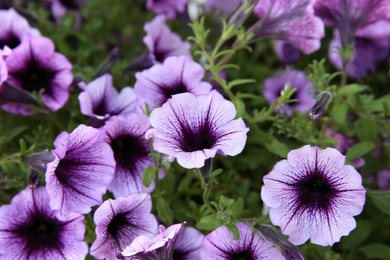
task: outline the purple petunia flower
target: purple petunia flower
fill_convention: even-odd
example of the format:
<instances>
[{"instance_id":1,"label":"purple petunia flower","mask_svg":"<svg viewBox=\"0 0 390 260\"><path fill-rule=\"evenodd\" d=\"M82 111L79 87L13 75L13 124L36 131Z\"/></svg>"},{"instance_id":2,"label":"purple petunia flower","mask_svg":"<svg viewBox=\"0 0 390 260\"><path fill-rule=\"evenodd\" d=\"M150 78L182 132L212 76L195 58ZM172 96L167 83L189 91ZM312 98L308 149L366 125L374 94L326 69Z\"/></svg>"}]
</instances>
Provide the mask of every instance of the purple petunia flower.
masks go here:
<instances>
[{"instance_id":1,"label":"purple petunia flower","mask_svg":"<svg viewBox=\"0 0 390 260\"><path fill-rule=\"evenodd\" d=\"M155 217L152 213L151 215L152 203L150 195L134 193L125 198L121 197L114 200L109 199L102 204L96 211L94 215L94 221L96 224L96 239L92 245L90 250L92 255L98 259L104 259L111 260L116 259L116 254L124 249L133 242L136 237L143 235L147 237L154 237L158 232L158 224Z\"/></svg>"},{"instance_id":2,"label":"purple petunia flower","mask_svg":"<svg viewBox=\"0 0 390 260\"><path fill-rule=\"evenodd\" d=\"M107 186L112 180L115 168L115 162L111 148L101 137L104 132L94 128L80 125L70 134L63 132L58 136L54 142L55 149L51 151L55 157L55 160L47 164L46 179L46 187L50 200L50 207L59 211L57 217L62 218L66 217L70 211L78 212L84 214L90 212L92 206L97 205L102 203L102 195L107 191Z\"/></svg>"},{"instance_id":3,"label":"purple petunia flower","mask_svg":"<svg viewBox=\"0 0 390 260\"><path fill-rule=\"evenodd\" d=\"M353 54L347 66L347 71L348 75L355 79L363 77L375 71L378 62L388 57L390 44L390 22L388 21L382 20L371 24L357 31L353 43ZM341 47L342 45L339 32L336 28L334 31L334 38L329 47L329 56L331 63L341 70L343 66L343 62L336 47Z\"/></svg>"},{"instance_id":4,"label":"purple petunia flower","mask_svg":"<svg viewBox=\"0 0 390 260\"><path fill-rule=\"evenodd\" d=\"M204 166L206 159L215 157L216 153L223 155L227 155L234 156L240 153L244 148L247 136L246 133L249 131L241 117L235 120L236 110L232 102L225 100L215 89L208 95L204 95L196 97L193 94L187 93L175 95L165 103L162 107L153 110L150 117L151 125L155 128L147 131L147 138L153 137L153 146L156 151L175 157L181 166L187 168L199 168Z\"/></svg>"},{"instance_id":5,"label":"purple petunia flower","mask_svg":"<svg viewBox=\"0 0 390 260\"><path fill-rule=\"evenodd\" d=\"M263 94L267 101L271 104L279 98L282 94L286 86L289 85L293 88L296 88L296 91L292 94L291 99L297 99L299 102L293 102L285 104L276 108L281 113L286 113L290 117L294 111L298 110L304 113L310 109L315 104L314 93L308 93L309 88L314 84L307 79L303 71L294 70L287 68L286 71L275 77L268 78L264 81L264 85Z\"/></svg>"},{"instance_id":6,"label":"purple petunia flower","mask_svg":"<svg viewBox=\"0 0 390 260\"><path fill-rule=\"evenodd\" d=\"M81 214L75 213L71 213L67 219L62 221L56 218L57 211L50 208L48 196L44 187L40 187L36 189L26 188L15 196L12 200L10 205L5 205L0 208L0 253L3 259L22 259L73 260L84 259L88 252L88 246L84 241L85 225L83 224L84 218Z\"/></svg>"},{"instance_id":7,"label":"purple petunia flower","mask_svg":"<svg viewBox=\"0 0 390 260\"><path fill-rule=\"evenodd\" d=\"M188 0L147 0L146 5L147 9L152 11L157 14L162 14L166 15L169 19L174 19L176 16L176 12L180 13L185 11L185 8L188 2Z\"/></svg>"},{"instance_id":8,"label":"purple petunia flower","mask_svg":"<svg viewBox=\"0 0 390 260\"><path fill-rule=\"evenodd\" d=\"M148 49L148 58L153 64L158 63L162 63L167 58L171 56L175 56L186 55L191 57L190 51L191 47L190 43L186 41L182 41L180 37L175 33L171 32L169 28L165 23L165 18L163 15L159 15L149 22L144 25L144 29L147 33L143 40Z\"/></svg>"},{"instance_id":9,"label":"purple petunia flower","mask_svg":"<svg viewBox=\"0 0 390 260\"><path fill-rule=\"evenodd\" d=\"M204 75L204 71L203 67L186 56L181 56L177 57L170 57L165 60L163 64L156 64L149 69L135 74L137 80L134 87L134 90L142 105L147 104L150 109L163 104L173 95L188 92L193 94L196 96L209 94L212 88L210 83L201 81Z\"/></svg>"},{"instance_id":10,"label":"purple petunia flower","mask_svg":"<svg viewBox=\"0 0 390 260\"><path fill-rule=\"evenodd\" d=\"M201 247L201 259L218 260L243 259L263 260L270 259L274 260L284 259L284 258L277 248L275 248L271 242L264 240L256 233L252 234L252 230L250 226L244 223L237 223L236 226L240 235L238 240L236 240L232 232L225 226L220 226L212 232L204 237L203 243Z\"/></svg>"},{"instance_id":11,"label":"purple petunia flower","mask_svg":"<svg viewBox=\"0 0 390 260\"><path fill-rule=\"evenodd\" d=\"M150 150L150 146L149 141L145 139L145 133L150 127L149 119L146 115L133 113L127 117L117 116L113 117L106 123L105 128L107 135L107 141L110 145L114 153L114 157L116 162L116 167L113 180L108 186L108 190L112 191L115 197L122 197L130 195L132 193L148 193L152 192L154 188L154 184L146 188L143 183L143 173L146 168L153 165L153 158L149 156Z\"/></svg>"},{"instance_id":12,"label":"purple petunia flower","mask_svg":"<svg viewBox=\"0 0 390 260\"><path fill-rule=\"evenodd\" d=\"M384 169L380 171L379 171L377 175L378 185L377 183L378 188L384 191L385 191L389 190L390 184L390 170L388 169Z\"/></svg>"},{"instance_id":13,"label":"purple petunia flower","mask_svg":"<svg viewBox=\"0 0 390 260\"><path fill-rule=\"evenodd\" d=\"M276 40L275 43L275 50L277 55L283 64L290 64L294 63L298 61L300 57L300 51L298 47L297 47L293 44L287 41L280 40Z\"/></svg>"},{"instance_id":14,"label":"purple petunia flower","mask_svg":"<svg viewBox=\"0 0 390 260\"><path fill-rule=\"evenodd\" d=\"M84 91L80 93L79 98L81 113L94 118L100 121L105 121L112 116L117 115L127 116L135 111L136 101L135 103L136 97L132 88L128 87L123 88L120 93L114 88L112 76L108 74L105 74L100 77L87 84L78 84Z\"/></svg>"},{"instance_id":15,"label":"purple petunia flower","mask_svg":"<svg viewBox=\"0 0 390 260\"><path fill-rule=\"evenodd\" d=\"M200 260L200 248L202 244L204 236L201 232L192 227L185 227L179 235L174 248L173 255L173 259L178 260Z\"/></svg>"},{"instance_id":16,"label":"purple petunia flower","mask_svg":"<svg viewBox=\"0 0 390 260\"><path fill-rule=\"evenodd\" d=\"M24 17L20 15L12 8L8 10L0 10L0 25L1 23L0 32L0 48L1 50L4 46L8 46L10 48L14 48L18 46L21 42L22 38L27 35L40 36L40 32L35 28L31 28L28 22Z\"/></svg>"},{"instance_id":17,"label":"purple petunia flower","mask_svg":"<svg viewBox=\"0 0 390 260\"><path fill-rule=\"evenodd\" d=\"M3 52L4 51L0 50L0 90L2 85L7 79L8 77L8 72L3 56Z\"/></svg>"},{"instance_id":18,"label":"purple petunia flower","mask_svg":"<svg viewBox=\"0 0 390 260\"><path fill-rule=\"evenodd\" d=\"M342 36L341 40L341 44L344 49L353 42L354 37L357 30L377 21L382 20L390 19L390 0L329 0L327 1L315 1L314 6L315 14L323 19L326 25L337 27Z\"/></svg>"},{"instance_id":19,"label":"purple petunia flower","mask_svg":"<svg viewBox=\"0 0 390 260\"><path fill-rule=\"evenodd\" d=\"M45 0L50 3L51 9L51 11L55 21L58 25L59 23L60 25L62 17L68 12L71 11L78 11L82 5L84 5L89 1L87 0ZM82 17L77 17L78 20ZM81 21L76 21L78 23Z\"/></svg>"},{"instance_id":20,"label":"purple petunia flower","mask_svg":"<svg viewBox=\"0 0 390 260\"><path fill-rule=\"evenodd\" d=\"M222 14L223 16L227 16L236 10L242 2L241 0L206 0L205 7L205 12L208 13L212 11L214 9L216 12L216 14Z\"/></svg>"},{"instance_id":21,"label":"purple petunia flower","mask_svg":"<svg viewBox=\"0 0 390 260\"><path fill-rule=\"evenodd\" d=\"M324 24L319 18L314 16L314 13L312 0L260 0L254 8L254 12L262 19L250 28L247 33L254 33L254 37L253 40L266 37L288 41L297 46L300 50L306 54L312 53L320 48L320 39L324 37Z\"/></svg>"},{"instance_id":22,"label":"purple petunia flower","mask_svg":"<svg viewBox=\"0 0 390 260\"><path fill-rule=\"evenodd\" d=\"M174 247L177 239L184 227L186 223L175 224L171 226L166 229L160 224L160 234L159 234L153 238L151 238L142 235L138 237L122 252L117 254L117 258L124 260L149 259L149 260L172 259Z\"/></svg>"},{"instance_id":23,"label":"purple petunia flower","mask_svg":"<svg viewBox=\"0 0 390 260\"><path fill-rule=\"evenodd\" d=\"M67 101L69 97L69 88L73 80L72 68L72 64L68 61L64 55L55 52L55 48L54 44L49 38L43 37L25 36L18 47L12 50L11 54L7 56L5 60L8 71L8 76L7 83L17 88L22 89L28 92L39 91L44 88L42 96L44 104L52 111L56 111L62 107ZM17 114L30 115L31 113L26 105L7 104L2 106L6 111Z\"/></svg>"},{"instance_id":24,"label":"purple petunia flower","mask_svg":"<svg viewBox=\"0 0 390 260\"><path fill-rule=\"evenodd\" d=\"M363 209L366 191L362 185L362 177L351 165L344 165L346 157L334 148L321 149L307 145L299 149L290 151L286 160L282 160L275 165L272 171L263 178L264 184L261 191L261 198L270 209L269 214L271 222L276 226L280 226L283 234L289 235L289 240L296 245L304 244L310 237L312 243L324 246L332 245L340 240L341 236L347 235L357 226L353 216L360 214Z\"/></svg>"}]
</instances>

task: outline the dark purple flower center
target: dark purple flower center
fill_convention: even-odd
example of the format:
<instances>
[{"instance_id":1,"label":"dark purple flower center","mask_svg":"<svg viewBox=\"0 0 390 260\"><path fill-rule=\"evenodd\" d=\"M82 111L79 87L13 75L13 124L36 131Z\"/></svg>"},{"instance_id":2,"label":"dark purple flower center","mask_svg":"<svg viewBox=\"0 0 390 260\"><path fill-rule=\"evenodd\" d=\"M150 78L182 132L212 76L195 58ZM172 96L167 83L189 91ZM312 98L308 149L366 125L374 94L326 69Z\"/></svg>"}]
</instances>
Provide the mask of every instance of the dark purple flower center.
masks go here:
<instances>
[{"instance_id":1,"label":"dark purple flower center","mask_svg":"<svg viewBox=\"0 0 390 260\"><path fill-rule=\"evenodd\" d=\"M164 95L166 99L167 100L171 98L172 96L173 95L188 92L187 88L182 82L178 84L178 85L170 87L162 87L161 90L162 90Z\"/></svg>"},{"instance_id":2,"label":"dark purple flower center","mask_svg":"<svg viewBox=\"0 0 390 260\"><path fill-rule=\"evenodd\" d=\"M114 153L114 157L118 165L124 166L132 168L136 166L136 161L142 158L147 157L150 151L149 149L149 145L148 141L141 137L135 136L125 136L113 139L112 138L111 146Z\"/></svg>"},{"instance_id":3,"label":"dark purple flower center","mask_svg":"<svg viewBox=\"0 0 390 260\"><path fill-rule=\"evenodd\" d=\"M111 221L107 228L107 231L112 237L115 241L121 251L125 249L131 242L134 238L141 234L137 231L141 228L134 225L129 221L128 216L132 213L127 212L123 212L123 213L116 215Z\"/></svg>"},{"instance_id":4,"label":"dark purple flower center","mask_svg":"<svg viewBox=\"0 0 390 260\"><path fill-rule=\"evenodd\" d=\"M186 126L182 124L182 129L181 144L181 149L186 152L192 152L201 150L206 149L210 149L215 143L217 139L211 129L206 119L206 122L197 129L191 129L188 125Z\"/></svg>"},{"instance_id":5,"label":"dark purple flower center","mask_svg":"<svg viewBox=\"0 0 390 260\"><path fill-rule=\"evenodd\" d=\"M59 0L60 3L64 6L69 9L76 10L78 10L80 7L80 3L76 0Z\"/></svg>"},{"instance_id":6,"label":"dark purple flower center","mask_svg":"<svg viewBox=\"0 0 390 260\"><path fill-rule=\"evenodd\" d=\"M45 89L45 93L50 94L48 93L51 89L51 83L54 77L55 72L43 68L32 59L24 70L15 71L9 73L20 82L22 88L30 92L34 91L38 91L41 89Z\"/></svg>"},{"instance_id":7,"label":"dark purple flower center","mask_svg":"<svg viewBox=\"0 0 390 260\"><path fill-rule=\"evenodd\" d=\"M229 255L228 259L231 260L252 260L254 259L251 252L250 248L247 248L246 250L234 253Z\"/></svg>"},{"instance_id":8,"label":"dark purple flower center","mask_svg":"<svg viewBox=\"0 0 390 260\"><path fill-rule=\"evenodd\" d=\"M12 33L5 38L1 39L0 40L0 48L3 49L3 47L7 45L8 47L12 49L19 45L20 44L20 40L19 37L18 37Z\"/></svg>"}]
</instances>

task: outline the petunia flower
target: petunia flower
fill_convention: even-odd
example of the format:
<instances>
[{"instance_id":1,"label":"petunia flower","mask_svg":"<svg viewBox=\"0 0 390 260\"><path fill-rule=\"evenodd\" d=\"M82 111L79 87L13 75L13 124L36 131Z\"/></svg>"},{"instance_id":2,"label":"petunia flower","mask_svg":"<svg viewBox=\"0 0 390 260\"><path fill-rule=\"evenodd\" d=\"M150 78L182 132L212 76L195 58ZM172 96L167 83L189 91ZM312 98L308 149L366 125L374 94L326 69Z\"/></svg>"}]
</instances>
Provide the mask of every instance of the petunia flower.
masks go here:
<instances>
[{"instance_id":1,"label":"petunia flower","mask_svg":"<svg viewBox=\"0 0 390 260\"><path fill-rule=\"evenodd\" d=\"M390 170L388 169L384 169L380 171L379 171L377 175L377 177L378 185L377 183L378 188L384 191L385 191L389 190L390 184Z\"/></svg>"},{"instance_id":2,"label":"petunia flower","mask_svg":"<svg viewBox=\"0 0 390 260\"><path fill-rule=\"evenodd\" d=\"M286 160L279 161L270 173L264 176L263 180L264 184L261 191L261 197L265 205L270 206L269 216L273 225L279 226L283 234L288 235L291 242L296 245L304 244L310 237L311 243L326 246L331 246L356 227L356 222L353 216L360 214L363 209L366 191L362 185L362 177L351 165L344 165L346 157L334 148L321 149L307 145L299 149L290 151Z\"/></svg>"},{"instance_id":3,"label":"petunia flower","mask_svg":"<svg viewBox=\"0 0 390 260\"><path fill-rule=\"evenodd\" d=\"M181 40L180 36L170 30L168 26L164 23L166 18L162 15L158 15L151 21L145 24L144 29L147 35L142 39L148 49L148 57L152 64L165 62L163 61L170 56L177 56L186 55L192 57L190 52L191 46L189 42Z\"/></svg>"},{"instance_id":4,"label":"petunia flower","mask_svg":"<svg viewBox=\"0 0 390 260\"><path fill-rule=\"evenodd\" d=\"M70 134L63 132L55 139L54 143L55 149L51 151L56 159L48 164L46 174L46 187L50 200L50 207L59 211L57 217L63 219L72 211L85 214L91 211L91 207L102 203L102 195L107 191L107 186L112 180L115 168L115 162L111 148L101 137L104 132L94 128L80 125Z\"/></svg>"},{"instance_id":5,"label":"petunia flower","mask_svg":"<svg viewBox=\"0 0 390 260\"><path fill-rule=\"evenodd\" d=\"M297 46L300 50L306 54L312 53L320 48L320 41L324 36L324 24L320 18L314 16L313 4L313 0L259 0L253 11L262 19L248 29L247 34L254 33L254 37L252 41L262 38L270 38L288 41Z\"/></svg>"},{"instance_id":6,"label":"petunia flower","mask_svg":"<svg viewBox=\"0 0 390 260\"><path fill-rule=\"evenodd\" d=\"M153 146L156 151L175 157L180 165L185 168L202 168L205 164L205 160L213 157L217 154L234 156L240 153L244 148L247 136L246 134L249 130L246 126L242 118L234 119L236 115L236 110L232 102L225 100L215 89L208 95L204 95L196 97L193 94L187 93L175 95L164 104L161 108L157 108L153 110L150 116L151 125L154 129L148 130L147 135L148 138L153 137Z\"/></svg>"},{"instance_id":7,"label":"petunia flower","mask_svg":"<svg viewBox=\"0 0 390 260\"><path fill-rule=\"evenodd\" d=\"M107 143L110 145L113 151L116 164L114 178L108 186L108 190L112 191L115 197L124 197L129 195L132 193L148 193L152 192L154 188L154 184L146 188L143 183L143 173L146 168L153 165L153 158L149 155L150 151L150 146L149 141L145 139L145 133L150 127L149 118L143 114L132 113L127 117L117 116L113 117L106 123L105 127Z\"/></svg>"},{"instance_id":8,"label":"petunia flower","mask_svg":"<svg viewBox=\"0 0 390 260\"><path fill-rule=\"evenodd\" d=\"M239 239L236 240L232 232L225 226L220 226L212 232L204 237L203 243L201 247L201 259L218 260L242 259L263 260L280 260L284 258L277 248L273 247L273 244L267 240L263 240L257 233L252 234L253 232L251 227L244 223L237 223L236 226L239 232Z\"/></svg>"},{"instance_id":9,"label":"petunia flower","mask_svg":"<svg viewBox=\"0 0 390 260\"><path fill-rule=\"evenodd\" d=\"M314 84L307 79L303 71L294 70L287 68L285 71L274 77L269 78L264 81L263 94L267 101L271 104L279 98L282 94L286 86L289 85L293 88L296 88L296 90L289 99L297 99L299 102L293 102L282 105L276 108L280 113L284 113L290 117L294 111L300 111L304 113L310 109L314 105L315 101L314 97L314 93L308 93L309 88Z\"/></svg>"},{"instance_id":10,"label":"petunia flower","mask_svg":"<svg viewBox=\"0 0 390 260\"><path fill-rule=\"evenodd\" d=\"M81 113L103 122L107 120L112 116L119 115L126 116L134 112L135 112L136 101L136 97L132 88L128 87L123 88L119 94L113 85L113 77L109 74L105 74L98 78L97 78L86 85L79 83L79 86L84 90L78 97L80 104Z\"/></svg>"},{"instance_id":11,"label":"petunia flower","mask_svg":"<svg viewBox=\"0 0 390 260\"><path fill-rule=\"evenodd\" d=\"M156 14L162 14L166 15L169 19L173 19L176 17L176 13L181 13L185 11L185 8L188 2L188 0L147 0L146 5L147 9L152 11Z\"/></svg>"},{"instance_id":12,"label":"petunia flower","mask_svg":"<svg viewBox=\"0 0 390 260\"><path fill-rule=\"evenodd\" d=\"M12 49L16 47L20 44L23 37L27 35L41 36L40 32L36 29L31 27L28 22L24 17L20 15L12 8L6 10L0 10L0 25L1 23L0 32L0 49L2 49L5 45Z\"/></svg>"},{"instance_id":13,"label":"petunia flower","mask_svg":"<svg viewBox=\"0 0 390 260\"><path fill-rule=\"evenodd\" d=\"M152 238L158 233L158 224L155 216L151 214L152 202L150 195L134 193L125 198L125 197L118 198L115 200L108 199L97 209L94 215L94 221L96 225L96 239L93 243L90 250L92 256L98 259L104 259L111 260L116 259L116 254L124 250L127 246L131 244L136 237L143 235Z\"/></svg>"},{"instance_id":14,"label":"petunia flower","mask_svg":"<svg viewBox=\"0 0 390 260\"><path fill-rule=\"evenodd\" d=\"M48 196L44 187L40 187L35 189L26 188L15 196L12 200L10 205L4 205L0 207L0 253L3 259L22 259L73 260L84 259L88 252L88 247L84 241L85 226L83 222L85 218L80 214L71 212L66 220L60 220L56 218L57 211L50 208Z\"/></svg>"},{"instance_id":15,"label":"petunia flower","mask_svg":"<svg viewBox=\"0 0 390 260\"><path fill-rule=\"evenodd\" d=\"M175 244L173 254L173 259L178 260L200 260L200 248L202 244L204 236L201 232L192 227L185 227L179 235Z\"/></svg>"},{"instance_id":16,"label":"petunia flower","mask_svg":"<svg viewBox=\"0 0 390 260\"><path fill-rule=\"evenodd\" d=\"M293 44L287 41L280 40L276 40L275 43L275 51L278 57L281 61L282 63L286 64L290 64L294 63L298 61L300 57L300 51L298 47L297 47Z\"/></svg>"},{"instance_id":17,"label":"petunia flower","mask_svg":"<svg viewBox=\"0 0 390 260\"><path fill-rule=\"evenodd\" d=\"M177 57L170 57L165 60L163 64L156 64L149 69L135 74L137 80L134 86L134 90L142 105L147 104L150 109L163 104L173 95L188 92L193 94L196 96L209 94L212 88L210 83L201 81L204 75L204 71L203 67L186 56L181 56Z\"/></svg>"},{"instance_id":18,"label":"petunia flower","mask_svg":"<svg viewBox=\"0 0 390 260\"><path fill-rule=\"evenodd\" d=\"M73 80L72 65L63 54L55 52L55 48L54 44L49 38L43 37L25 36L18 47L12 50L5 60L8 71L8 76L7 83L17 88L30 92L44 90L42 96L44 104L52 111L56 111L65 105L69 97L69 88ZM27 115L31 114L27 106L16 104L8 104L3 106L6 111L17 114Z\"/></svg>"},{"instance_id":19,"label":"petunia flower","mask_svg":"<svg viewBox=\"0 0 390 260\"><path fill-rule=\"evenodd\" d=\"M208 13L212 11L213 10L215 10L216 14L220 14L225 17L229 15L233 12L238 8L242 1L240 0L206 0L205 7L205 12Z\"/></svg>"},{"instance_id":20,"label":"petunia flower","mask_svg":"<svg viewBox=\"0 0 390 260\"><path fill-rule=\"evenodd\" d=\"M51 9L51 11L55 21L57 24L61 24L61 20L66 13L70 11L79 11L80 7L88 2L88 0L45 0L50 3ZM79 16L75 18L79 21L76 21L76 28L80 24L81 20L80 14L77 15Z\"/></svg>"},{"instance_id":21,"label":"petunia flower","mask_svg":"<svg viewBox=\"0 0 390 260\"><path fill-rule=\"evenodd\" d=\"M390 21L381 20L366 26L363 28L357 31L352 44L353 44L352 56L347 66L347 72L350 77L357 79L368 75L374 72L376 69L378 62L388 57L390 44ZM333 65L340 70L343 68L343 61L339 54L338 48L342 47L339 30L335 29L334 32L334 38L329 46L329 58Z\"/></svg>"},{"instance_id":22,"label":"petunia flower","mask_svg":"<svg viewBox=\"0 0 390 260\"><path fill-rule=\"evenodd\" d=\"M357 30L380 20L386 20L390 18L390 0L329 0L327 1L315 1L314 5L315 13L317 16L321 17L327 26L335 26L339 31L341 35L341 45L344 50L347 46L352 44L355 34Z\"/></svg>"},{"instance_id":23,"label":"petunia flower","mask_svg":"<svg viewBox=\"0 0 390 260\"><path fill-rule=\"evenodd\" d=\"M117 259L128 260L144 259L153 260L168 259L172 259L174 247L180 233L183 229L185 224L185 223L176 224L169 227L165 229L161 224L160 227L160 234L159 234L152 238L142 235L137 237L124 251L117 254Z\"/></svg>"}]
</instances>

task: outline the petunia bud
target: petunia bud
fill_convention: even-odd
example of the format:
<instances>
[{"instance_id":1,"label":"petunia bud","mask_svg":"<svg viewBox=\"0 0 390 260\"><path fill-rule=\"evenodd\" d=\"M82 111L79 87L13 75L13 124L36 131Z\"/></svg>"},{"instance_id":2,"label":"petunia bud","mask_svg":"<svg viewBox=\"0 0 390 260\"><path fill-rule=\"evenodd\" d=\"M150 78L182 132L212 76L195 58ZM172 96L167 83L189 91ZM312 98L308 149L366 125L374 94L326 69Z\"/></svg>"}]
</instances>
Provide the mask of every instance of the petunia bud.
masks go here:
<instances>
[{"instance_id":1,"label":"petunia bud","mask_svg":"<svg viewBox=\"0 0 390 260\"><path fill-rule=\"evenodd\" d=\"M325 107L329 104L332 99L332 94L328 91L322 91L317 98L315 103L311 110L309 115L311 120L320 120L325 111Z\"/></svg>"}]
</instances>

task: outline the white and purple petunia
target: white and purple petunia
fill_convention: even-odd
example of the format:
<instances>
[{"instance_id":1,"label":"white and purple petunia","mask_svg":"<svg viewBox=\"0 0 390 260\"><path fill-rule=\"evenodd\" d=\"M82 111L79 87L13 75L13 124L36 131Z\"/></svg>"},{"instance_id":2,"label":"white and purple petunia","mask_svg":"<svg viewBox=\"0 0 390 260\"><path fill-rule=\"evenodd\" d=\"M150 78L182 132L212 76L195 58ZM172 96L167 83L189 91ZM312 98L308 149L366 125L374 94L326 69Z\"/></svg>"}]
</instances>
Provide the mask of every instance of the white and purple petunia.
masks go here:
<instances>
[{"instance_id":1,"label":"white and purple petunia","mask_svg":"<svg viewBox=\"0 0 390 260\"><path fill-rule=\"evenodd\" d=\"M188 0L147 0L146 5L147 9L152 11L156 14L162 14L166 15L169 19L173 19L176 17L176 13L181 13L185 11L185 8L188 2Z\"/></svg>"},{"instance_id":2,"label":"white and purple petunia","mask_svg":"<svg viewBox=\"0 0 390 260\"><path fill-rule=\"evenodd\" d=\"M143 194L135 193L125 197L118 198L114 200L108 199L97 209L94 215L94 221L96 225L96 239L93 243L90 250L92 256L98 259L103 259L112 260L117 259L116 254L122 251L133 242L135 238L142 235L151 238L158 234L158 224L155 216L151 213L152 205L152 201L149 194Z\"/></svg>"},{"instance_id":3,"label":"white and purple petunia","mask_svg":"<svg viewBox=\"0 0 390 260\"><path fill-rule=\"evenodd\" d=\"M203 243L201 247L201 259L218 260L242 259L263 260L279 260L285 259L277 248L273 247L273 243L262 239L258 233L254 233L252 237L253 232L251 227L244 223L237 223L236 226L239 232L239 239L236 240L232 232L225 226L220 226L212 232L204 237Z\"/></svg>"},{"instance_id":4,"label":"white and purple petunia","mask_svg":"<svg viewBox=\"0 0 390 260\"><path fill-rule=\"evenodd\" d=\"M236 110L232 102L225 100L215 89L208 95L203 95L197 97L190 93L186 93L175 95L164 104L161 108L157 108L152 111L150 118L151 124L154 129L148 130L147 135L148 138L153 137L153 146L156 151L169 155L177 159L177 161L183 168L200 168L204 166L206 159L213 158L217 154L234 156L240 153L244 148L249 130L246 126L242 118L234 119L236 115Z\"/></svg>"},{"instance_id":5,"label":"white and purple petunia","mask_svg":"<svg viewBox=\"0 0 390 260\"><path fill-rule=\"evenodd\" d=\"M83 215L76 213L71 213L66 220L59 220L56 216L57 211L50 208L48 196L44 187L40 187L35 189L26 188L15 196L12 200L10 205L4 205L0 207L0 249L1 259L28 259L67 260L75 260L84 259L88 253L88 247L84 240L85 227Z\"/></svg>"},{"instance_id":6,"label":"white and purple petunia","mask_svg":"<svg viewBox=\"0 0 390 260\"><path fill-rule=\"evenodd\" d=\"M311 243L325 246L332 245L340 240L341 236L348 235L356 226L356 222L353 216L360 214L364 207L366 190L362 185L362 177L351 165L344 165L346 157L334 148L321 149L307 145L299 149L290 151L286 159L279 162L275 165L272 171L263 178L264 184L261 191L261 197L265 205L270 207L269 214L270 219L273 224L280 227L283 234L288 235L291 242L296 245L304 244L310 237Z\"/></svg>"},{"instance_id":7,"label":"white and purple petunia","mask_svg":"<svg viewBox=\"0 0 390 260\"><path fill-rule=\"evenodd\" d=\"M42 96L44 104L52 111L56 111L65 105L69 97L69 88L73 80L72 65L65 56L59 53L55 52L55 48L54 44L49 38L43 37L37 37L29 35L23 38L20 44L7 56L5 60L8 71L8 76L7 83L17 88L30 92L44 90ZM2 109L15 114L30 115L31 111L28 110L28 106L16 104L5 104Z\"/></svg>"},{"instance_id":8,"label":"white and purple petunia","mask_svg":"<svg viewBox=\"0 0 390 260\"><path fill-rule=\"evenodd\" d=\"M149 193L153 191L154 187L154 182L148 188L143 185L143 173L146 168L153 165L153 159L150 155L150 146L149 141L145 139L145 133L150 127L149 119L145 114L132 113L128 117L116 116L112 117L106 124L104 128L106 132L107 142L111 147L113 151L116 164L114 178L108 186L108 190L112 191L116 198L128 196L132 193Z\"/></svg>"},{"instance_id":9,"label":"white and purple petunia","mask_svg":"<svg viewBox=\"0 0 390 260\"><path fill-rule=\"evenodd\" d=\"M158 63L162 63L165 59L171 56L178 56L185 55L191 57L191 53L190 52L191 46L189 42L181 40L180 36L170 30L168 26L165 23L165 16L161 15L158 15L151 21L145 24L144 27L145 32L147 33L143 40L148 49L148 58L152 64Z\"/></svg>"},{"instance_id":10,"label":"white and purple petunia","mask_svg":"<svg viewBox=\"0 0 390 260\"><path fill-rule=\"evenodd\" d=\"M389 54L390 40L390 22L385 20L381 20L368 25L361 29L357 30L356 34L353 40L353 49L352 56L347 66L347 72L350 77L357 79L368 75L372 73L376 70L377 64L380 60L387 58ZM340 70L343 68L343 62L341 57L337 48L341 48L342 46L339 29L334 29L334 38L329 46L329 58L333 65Z\"/></svg>"},{"instance_id":11,"label":"white and purple petunia","mask_svg":"<svg viewBox=\"0 0 390 260\"><path fill-rule=\"evenodd\" d=\"M185 227L179 235L176 242L173 253L173 259L178 260L200 260L200 248L203 241L204 235L196 229L192 227Z\"/></svg>"},{"instance_id":12,"label":"white and purple petunia","mask_svg":"<svg viewBox=\"0 0 390 260\"><path fill-rule=\"evenodd\" d=\"M163 64L156 64L149 69L139 72L135 74L137 80L134 86L134 90L138 98L141 105L147 104L150 110L163 104L173 95L188 92L193 94L196 96L209 94L212 88L210 83L201 81L204 75L205 71L201 65L193 61L187 56L180 56L178 57L170 57L165 60Z\"/></svg>"},{"instance_id":13,"label":"white and purple petunia","mask_svg":"<svg viewBox=\"0 0 390 260\"><path fill-rule=\"evenodd\" d=\"M300 57L300 51L298 47L297 47L293 44L287 41L280 40L276 40L275 43L275 51L278 57L281 61L282 63L286 64L290 64L294 63L298 61Z\"/></svg>"},{"instance_id":14,"label":"white and purple petunia","mask_svg":"<svg viewBox=\"0 0 390 260\"><path fill-rule=\"evenodd\" d=\"M292 88L296 88L296 90L289 99L297 99L299 102L293 102L282 105L276 108L280 113L290 116L293 114L293 111L300 111L304 113L311 109L315 103L314 94L308 92L309 88L314 84L307 79L304 72L288 68L277 76L266 79L264 82L263 94L267 101L271 104L277 100L282 94L288 84Z\"/></svg>"},{"instance_id":15,"label":"white and purple petunia","mask_svg":"<svg viewBox=\"0 0 390 260\"><path fill-rule=\"evenodd\" d=\"M312 53L320 48L320 40L325 36L324 31L324 24L320 18L314 16L313 1L311 0L260 0L254 8L254 12L262 19L256 23L249 29L247 33L254 33L254 39L263 38L265 37L288 41L297 46L300 50L306 54Z\"/></svg>"},{"instance_id":16,"label":"white and purple petunia","mask_svg":"<svg viewBox=\"0 0 390 260\"><path fill-rule=\"evenodd\" d=\"M136 107L136 97L132 88L128 87L123 88L119 94L113 85L113 77L109 74L105 74L98 78L97 78L86 85L84 84L78 84L84 90L78 97L80 104L81 113L97 120L104 121L108 120L112 116L119 115L126 116L134 112Z\"/></svg>"},{"instance_id":17,"label":"white and purple petunia","mask_svg":"<svg viewBox=\"0 0 390 260\"><path fill-rule=\"evenodd\" d=\"M173 225L165 229L165 227L160 224L160 233L152 238L142 235L137 237L126 249L121 252L117 254L117 258L123 260L129 260L146 259L151 260L172 259L174 250L175 244L186 223L184 222L182 223Z\"/></svg>"},{"instance_id":18,"label":"white and purple petunia","mask_svg":"<svg viewBox=\"0 0 390 260\"><path fill-rule=\"evenodd\" d=\"M23 37L27 35L41 36L40 32L36 29L31 27L28 22L24 17L20 15L12 8L6 10L0 10L0 25L1 23L0 32L0 49L2 49L5 45L12 49L16 47L20 44Z\"/></svg>"},{"instance_id":19,"label":"white and purple petunia","mask_svg":"<svg viewBox=\"0 0 390 260\"><path fill-rule=\"evenodd\" d=\"M102 195L107 191L107 186L111 181L113 177L115 168L115 160L110 146L102 138L103 131L83 125L79 125L72 133L63 132L55 139L54 144L55 149L52 150L55 160L47 164L46 179L46 187L50 200L50 207L59 211L57 217L64 219L71 211L85 214L91 211L91 207L102 203Z\"/></svg>"}]
</instances>

